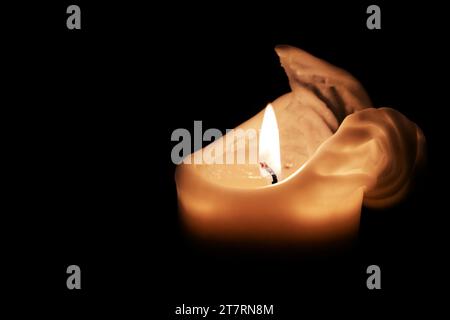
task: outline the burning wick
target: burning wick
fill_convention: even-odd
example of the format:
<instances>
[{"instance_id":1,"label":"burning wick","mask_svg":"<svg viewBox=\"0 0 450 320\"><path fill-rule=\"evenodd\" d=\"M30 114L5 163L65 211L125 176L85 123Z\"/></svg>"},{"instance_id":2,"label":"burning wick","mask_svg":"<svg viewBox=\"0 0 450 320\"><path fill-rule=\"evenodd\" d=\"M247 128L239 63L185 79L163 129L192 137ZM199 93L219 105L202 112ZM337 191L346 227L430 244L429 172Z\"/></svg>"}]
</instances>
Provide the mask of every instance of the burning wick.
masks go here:
<instances>
[{"instance_id":1,"label":"burning wick","mask_svg":"<svg viewBox=\"0 0 450 320\"><path fill-rule=\"evenodd\" d=\"M267 171L272 177L272 184L274 184L278 182L278 181L277 177L274 171L264 162L260 162L261 168Z\"/></svg>"}]
</instances>

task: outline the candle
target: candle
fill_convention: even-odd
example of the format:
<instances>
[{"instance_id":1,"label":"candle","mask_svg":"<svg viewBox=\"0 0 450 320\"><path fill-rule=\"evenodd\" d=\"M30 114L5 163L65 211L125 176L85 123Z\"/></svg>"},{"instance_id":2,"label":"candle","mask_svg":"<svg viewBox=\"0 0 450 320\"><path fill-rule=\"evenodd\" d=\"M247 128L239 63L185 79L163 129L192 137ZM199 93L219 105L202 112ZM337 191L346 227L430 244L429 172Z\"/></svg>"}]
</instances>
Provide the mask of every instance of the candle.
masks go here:
<instances>
[{"instance_id":1,"label":"candle","mask_svg":"<svg viewBox=\"0 0 450 320\"><path fill-rule=\"evenodd\" d=\"M299 244L326 243L355 236L358 231L362 204L372 207L387 207L398 201L405 195L416 168L422 162L424 151L424 138L420 129L399 112L389 108L372 108L369 98L361 84L348 73L299 49L281 45L276 51L287 74L292 91L278 98L263 110L237 128L246 131L250 129L259 131L258 135L251 135L232 140L232 149L227 141L228 134L193 154L194 157L207 155L218 158L224 155L234 160L240 150L238 144L245 141L245 155L251 154L251 146L258 145L258 162L250 161L250 155L244 163L180 164L176 170L176 182L179 207L185 226L194 234L202 238L243 243L247 241L263 243L295 243ZM224 154L213 152L222 149Z\"/></svg>"}]
</instances>

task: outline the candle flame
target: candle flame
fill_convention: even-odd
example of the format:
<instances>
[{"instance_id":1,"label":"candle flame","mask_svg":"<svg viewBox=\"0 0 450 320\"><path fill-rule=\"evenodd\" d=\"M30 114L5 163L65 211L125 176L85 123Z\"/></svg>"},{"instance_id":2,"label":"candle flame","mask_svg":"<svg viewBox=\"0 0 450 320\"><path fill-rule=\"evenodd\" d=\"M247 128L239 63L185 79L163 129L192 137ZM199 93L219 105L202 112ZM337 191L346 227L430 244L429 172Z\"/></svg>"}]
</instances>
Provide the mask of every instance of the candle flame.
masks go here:
<instances>
[{"instance_id":1,"label":"candle flame","mask_svg":"<svg viewBox=\"0 0 450 320\"><path fill-rule=\"evenodd\" d=\"M258 154L260 163L264 163L268 165L278 176L281 172L280 145L279 138L279 132L275 113L271 104L268 104L265 111L260 131L259 140L259 152ZM269 175L268 171L260 168L261 175L265 176Z\"/></svg>"}]
</instances>

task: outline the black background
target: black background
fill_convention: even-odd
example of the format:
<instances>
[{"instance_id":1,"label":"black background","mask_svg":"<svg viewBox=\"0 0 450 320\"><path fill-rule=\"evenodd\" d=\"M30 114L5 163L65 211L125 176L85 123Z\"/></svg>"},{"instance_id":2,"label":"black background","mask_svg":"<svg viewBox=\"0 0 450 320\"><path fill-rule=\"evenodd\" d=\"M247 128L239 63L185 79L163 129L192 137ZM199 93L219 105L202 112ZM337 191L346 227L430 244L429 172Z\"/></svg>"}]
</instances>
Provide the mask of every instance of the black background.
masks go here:
<instances>
[{"instance_id":1,"label":"black background","mask_svg":"<svg viewBox=\"0 0 450 320\"><path fill-rule=\"evenodd\" d=\"M67 30L65 10L71 2L62 2L24 4L7 11L5 62L8 68L5 78L5 145L12 149L5 156L10 162L6 168L12 179L8 181L5 197L8 201L4 225L7 277L14 289L9 296L21 298L25 296L36 302L32 310L43 308L61 317L86 315L135 314L164 319L173 315L177 305L274 304L276 318L299 318L308 313L314 315L359 316L416 313L419 309L434 312L444 296L436 296L436 289L445 286L445 213L445 156L439 152L446 146L445 137L446 81L444 42L444 12L438 5L376 2L382 9L382 30L366 29L366 8L371 2L350 3L293 1L246 5L221 2L206 4L169 2L163 5L76 1L82 12L82 30ZM424 130L428 148L428 166L417 180L413 191L403 203L383 211L363 209L359 241L351 249L326 256L205 250L194 245L184 236L178 218L170 136L175 128L193 128L193 120L203 120L204 128L232 128L251 117L268 103L289 90L287 79L273 49L276 44L288 44L299 47L350 72L364 84L376 107L389 106L402 112ZM66 267L77 263L82 269L82 291L69 291L66 287ZM382 291L369 291L366 287L366 267L371 264L380 265L382 272Z\"/></svg>"}]
</instances>

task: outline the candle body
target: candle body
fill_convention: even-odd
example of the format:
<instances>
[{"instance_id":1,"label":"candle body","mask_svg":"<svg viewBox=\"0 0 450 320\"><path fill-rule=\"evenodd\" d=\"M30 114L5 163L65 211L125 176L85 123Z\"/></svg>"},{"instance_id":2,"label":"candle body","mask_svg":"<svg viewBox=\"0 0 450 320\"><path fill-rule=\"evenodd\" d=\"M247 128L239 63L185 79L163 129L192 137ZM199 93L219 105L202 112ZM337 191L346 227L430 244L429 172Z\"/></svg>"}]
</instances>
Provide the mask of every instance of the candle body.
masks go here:
<instances>
[{"instance_id":1,"label":"candle body","mask_svg":"<svg viewBox=\"0 0 450 320\"><path fill-rule=\"evenodd\" d=\"M388 206L397 201L405 194L416 167L423 159L424 138L419 128L400 113L388 108L374 109L362 86L346 72L294 48L282 47L277 50L290 81L292 92L272 102L279 124L282 165L281 181L273 186L258 174L258 167L253 164L180 164L176 171L176 182L180 210L185 224L193 233L206 239L219 239L224 241L309 244L314 243L327 243L356 236L359 225L362 204L379 207ZM261 126L262 112L240 126L240 129L257 129ZM206 148L213 148L219 140Z\"/></svg>"}]
</instances>

